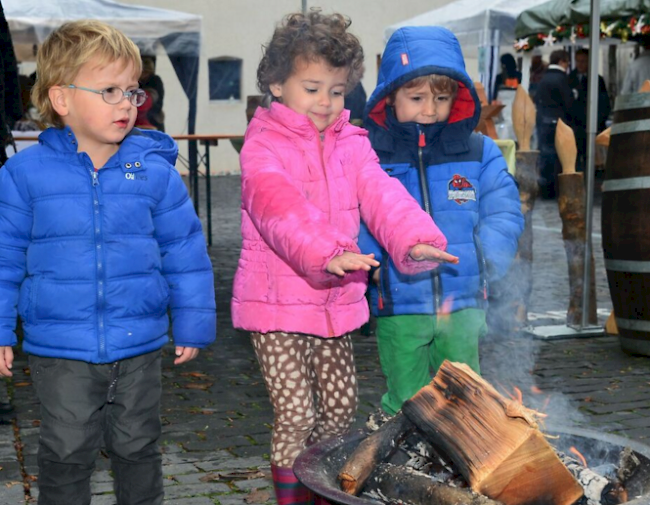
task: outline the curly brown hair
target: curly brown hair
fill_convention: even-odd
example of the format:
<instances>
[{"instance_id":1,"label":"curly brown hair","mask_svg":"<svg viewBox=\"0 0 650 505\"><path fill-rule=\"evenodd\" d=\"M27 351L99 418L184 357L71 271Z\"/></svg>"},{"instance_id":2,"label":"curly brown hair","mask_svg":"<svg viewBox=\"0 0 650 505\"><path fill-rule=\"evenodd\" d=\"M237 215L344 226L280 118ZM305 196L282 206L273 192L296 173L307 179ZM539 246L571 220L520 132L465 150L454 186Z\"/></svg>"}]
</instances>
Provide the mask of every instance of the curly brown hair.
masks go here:
<instances>
[{"instance_id":1,"label":"curly brown hair","mask_svg":"<svg viewBox=\"0 0 650 505\"><path fill-rule=\"evenodd\" d=\"M340 14L324 15L318 10L313 10L307 14L297 13L287 15L275 30L269 44L263 47L264 54L257 70L258 87L267 99L274 99L271 95L269 88L271 84L283 83L294 73L296 60L300 59L307 62L314 62L322 60L334 68L346 67L350 69L346 86L346 92L352 90L358 83L363 75L363 51L359 39L347 31L352 21Z\"/></svg>"}]
</instances>

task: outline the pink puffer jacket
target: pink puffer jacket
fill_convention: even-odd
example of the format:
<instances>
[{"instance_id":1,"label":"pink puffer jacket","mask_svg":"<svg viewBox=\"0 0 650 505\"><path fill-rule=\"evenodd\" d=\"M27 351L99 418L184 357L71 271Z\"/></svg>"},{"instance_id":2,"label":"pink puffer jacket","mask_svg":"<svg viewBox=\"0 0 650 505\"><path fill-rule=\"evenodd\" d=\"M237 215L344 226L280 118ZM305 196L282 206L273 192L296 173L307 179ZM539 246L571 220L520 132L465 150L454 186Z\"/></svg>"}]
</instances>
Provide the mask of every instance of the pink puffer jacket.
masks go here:
<instances>
[{"instance_id":1,"label":"pink puffer jacket","mask_svg":"<svg viewBox=\"0 0 650 505\"><path fill-rule=\"evenodd\" d=\"M347 110L320 135L310 119L278 103L273 103L269 109L259 108L248 127L241 156L242 180L242 250L235 278L232 305L232 319L235 327L255 332L285 331L328 337L343 335L359 327L368 320L368 308L365 296L368 274L365 270L349 273L342 278L326 272L328 261L345 251L360 252L357 243L361 218L395 261L401 271L411 274L435 268L437 263L413 261L409 256L410 249L420 242L445 250L446 239L431 219L398 181L392 180L380 167L365 130L351 125Z\"/></svg>"}]
</instances>

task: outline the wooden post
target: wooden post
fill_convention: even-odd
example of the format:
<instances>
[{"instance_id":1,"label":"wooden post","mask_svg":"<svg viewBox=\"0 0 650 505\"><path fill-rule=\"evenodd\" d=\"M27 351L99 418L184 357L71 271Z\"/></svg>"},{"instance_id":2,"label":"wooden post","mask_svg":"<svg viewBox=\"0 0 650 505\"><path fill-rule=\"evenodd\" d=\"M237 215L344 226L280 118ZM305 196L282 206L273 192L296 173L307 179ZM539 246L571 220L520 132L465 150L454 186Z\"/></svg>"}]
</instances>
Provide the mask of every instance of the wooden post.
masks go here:
<instances>
[{"instance_id":1,"label":"wooden post","mask_svg":"<svg viewBox=\"0 0 650 505\"><path fill-rule=\"evenodd\" d=\"M562 172L558 178L559 190L558 202L559 210L563 225L562 232L568 264L569 284L570 291L567 315L567 325L580 325L582 318L582 304L584 257L586 238L586 218L584 177L582 173L576 173L575 168L577 153L574 131L562 121L558 120L555 139L555 147L562 166ZM591 277L591 282L589 287L590 309L588 320L590 324L597 324L595 284L595 268L593 255L590 259Z\"/></svg>"}]
</instances>

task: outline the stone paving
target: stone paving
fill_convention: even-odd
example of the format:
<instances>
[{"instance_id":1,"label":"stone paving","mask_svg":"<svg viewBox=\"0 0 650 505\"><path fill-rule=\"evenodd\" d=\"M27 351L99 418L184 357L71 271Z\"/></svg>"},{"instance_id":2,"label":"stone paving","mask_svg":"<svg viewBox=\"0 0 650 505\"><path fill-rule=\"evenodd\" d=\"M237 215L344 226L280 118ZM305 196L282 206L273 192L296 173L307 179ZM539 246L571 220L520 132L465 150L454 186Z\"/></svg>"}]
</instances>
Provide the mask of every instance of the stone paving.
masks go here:
<instances>
[{"instance_id":1,"label":"stone paving","mask_svg":"<svg viewBox=\"0 0 650 505\"><path fill-rule=\"evenodd\" d=\"M209 249L215 266L219 318L217 342L194 362L174 368L171 347L165 349L162 415L164 426L162 441L167 505L235 505L274 502L268 458L272 412L247 334L231 328L229 313L230 290L239 252L239 205L240 183L238 175L212 178L214 246ZM549 424L581 426L642 441L650 436L650 358L629 356L622 352L615 337L542 341L521 333L510 335L489 335L482 343L482 371L487 379L510 392L515 385L523 392L524 404L549 412ZM7 397L17 409L15 421L0 423L0 505L34 503L38 495L36 455L38 442L39 414L25 355L18 351L14 369L14 378L0 383L0 400ZM562 324L568 300L567 269L556 202L538 201L534 214L535 253L533 295L530 308L532 324ZM354 338L361 401L356 426L360 427L368 414L377 408L384 382L379 367L374 337L357 334ZM93 505L111 505L115 504L108 458L101 454L92 481ZM597 260L598 307L603 322L611 308L602 259L599 231L600 207L595 205L594 249Z\"/></svg>"}]
</instances>

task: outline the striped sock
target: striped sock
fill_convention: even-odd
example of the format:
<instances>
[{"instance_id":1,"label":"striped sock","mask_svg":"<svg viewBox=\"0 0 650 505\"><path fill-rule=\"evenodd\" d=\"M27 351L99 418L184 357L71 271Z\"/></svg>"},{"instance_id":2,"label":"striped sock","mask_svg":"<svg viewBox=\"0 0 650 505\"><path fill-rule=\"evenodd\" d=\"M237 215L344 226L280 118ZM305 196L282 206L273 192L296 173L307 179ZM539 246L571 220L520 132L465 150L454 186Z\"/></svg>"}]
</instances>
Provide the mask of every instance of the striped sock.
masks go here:
<instances>
[{"instance_id":1,"label":"striped sock","mask_svg":"<svg viewBox=\"0 0 650 505\"><path fill-rule=\"evenodd\" d=\"M313 501L311 492L305 486L301 484L295 476L292 468L284 468L271 465L272 476L278 505L312 505Z\"/></svg>"}]
</instances>

